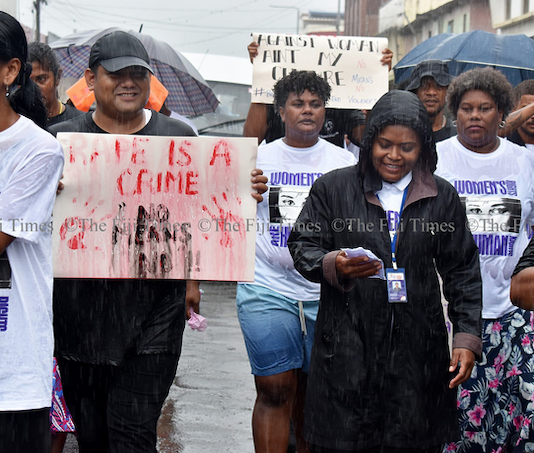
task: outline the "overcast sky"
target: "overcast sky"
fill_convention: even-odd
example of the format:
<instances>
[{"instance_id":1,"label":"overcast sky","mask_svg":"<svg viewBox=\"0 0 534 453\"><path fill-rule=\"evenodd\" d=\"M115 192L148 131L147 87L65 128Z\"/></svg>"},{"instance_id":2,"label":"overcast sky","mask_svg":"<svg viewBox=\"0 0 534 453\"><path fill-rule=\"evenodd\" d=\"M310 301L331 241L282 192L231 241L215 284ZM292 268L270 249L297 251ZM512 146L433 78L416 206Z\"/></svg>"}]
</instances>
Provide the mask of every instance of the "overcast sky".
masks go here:
<instances>
[{"instance_id":1,"label":"overcast sky","mask_svg":"<svg viewBox=\"0 0 534 453\"><path fill-rule=\"evenodd\" d=\"M114 26L138 31L143 24L143 33L151 34L155 38L166 41L178 51L229 55L247 57L246 45L251 41L250 33L257 31L283 33L296 33L297 11L293 9L274 8L271 5L299 8L301 14L308 11L320 11L337 12L339 0L167 0L153 1L127 0L47 0L48 4L42 5L41 20L41 32L46 33L50 31L62 37L77 31L106 28ZM20 21L28 26L34 24L33 0L20 0ZM342 12L345 1L340 0Z\"/></svg>"}]
</instances>

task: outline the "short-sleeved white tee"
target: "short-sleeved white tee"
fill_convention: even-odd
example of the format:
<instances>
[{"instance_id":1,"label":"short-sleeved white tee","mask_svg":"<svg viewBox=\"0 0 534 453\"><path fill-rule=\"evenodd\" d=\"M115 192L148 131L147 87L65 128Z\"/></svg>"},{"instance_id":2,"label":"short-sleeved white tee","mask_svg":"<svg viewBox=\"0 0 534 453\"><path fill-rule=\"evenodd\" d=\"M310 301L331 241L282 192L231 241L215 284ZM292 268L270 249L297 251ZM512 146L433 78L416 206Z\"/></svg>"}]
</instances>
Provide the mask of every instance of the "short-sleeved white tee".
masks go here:
<instances>
[{"instance_id":1,"label":"short-sleeved white tee","mask_svg":"<svg viewBox=\"0 0 534 453\"><path fill-rule=\"evenodd\" d=\"M42 408L51 406L53 361L52 292L53 279L51 242L52 236L52 210L58 182L63 170L63 152L59 143L52 135L38 127L30 120L21 116L15 124L0 134L0 219L2 231L16 238L6 249L11 271L10 283L3 283L0 293L0 411L16 411Z\"/></svg>"},{"instance_id":2,"label":"short-sleeved white tee","mask_svg":"<svg viewBox=\"0 0 534 453\"><path fill-rule=\"evenodd\" d=\"M257 165L268 178L269 191L263 195L263 201L258 206L257 214L258 220L258 228L256 240L255 279L254 284L265 286L291 299L305 301L320 300L320 285L307 280L298 273L294 267L292 258L287 247L287 242L291 229L299 214L314 181L325 173L338 168L355 165L356 159L352 153L321 139L313 146L308 148L294 148L284 143L283 138L259 147Z\"/></svg>"},{"instance_id":3,"label":"short-sleeved white tee","mask_svg":"<svg viewBox=\"0 0 534 453\"><path fill-rule=\"evenodd\" d=\"M501 138L500 145L494 152L485 154L473 152L464 147L455 136L447 140L437 143L438 163L436 174L449 181L457 190L461 200L465 204L469 227L479 248L483 288L483 305L482 318L487 319L499 318L515 309L510 300L510 277L532 234L532 226L534 222L534 156L531 151Z\"/></svg>"}]
</instances>

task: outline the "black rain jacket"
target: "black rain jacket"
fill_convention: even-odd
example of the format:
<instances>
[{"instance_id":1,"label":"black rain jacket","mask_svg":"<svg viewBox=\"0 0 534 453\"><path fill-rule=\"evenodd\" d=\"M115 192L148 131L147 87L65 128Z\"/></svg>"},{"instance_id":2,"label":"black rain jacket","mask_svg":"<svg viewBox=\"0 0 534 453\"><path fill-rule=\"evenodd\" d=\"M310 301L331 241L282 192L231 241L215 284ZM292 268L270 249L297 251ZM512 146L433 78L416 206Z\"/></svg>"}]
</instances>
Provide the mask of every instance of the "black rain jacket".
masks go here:
<instances>
[{"instance_id":1,"label":"black rain jacket","mask_svg":"<svg viewBox=\"0 0 534 453\"><path fill-rule=\"evenodd\" d=\"M447 331L442 306L438 272L442 276L445 296L449 303L449 313L454 329L454 347L468 347L480 355L482 289L477 247L466 226L466 214L455 190L449 183L433 174L437 161L430 123L424 108L414 95L404 92L390 92L376 104L363 137L361 160L358 165L330 172L316 181L289 239L288 245L298 271L309 280L321 283L321 302L316 324L305 409L305 430L308 440L313 444L340 450L358 450L379 446L424 449L457 439L456 389L449 389L448 384L453 376L448 370L450 360ZM397 267L405 269L408 303L389 304L385 280L371 278L339 281L335 271L335 257L341 248L361 246L374 252L388 269L392 267L391 243L385 213L375 193L382 187L382 180L372 166L370 158L372 143L379 131L387 124L407 124L419 133L423 142L422 152L414 171L400 223L396 249Z\"/></svg>"}]
</instances>

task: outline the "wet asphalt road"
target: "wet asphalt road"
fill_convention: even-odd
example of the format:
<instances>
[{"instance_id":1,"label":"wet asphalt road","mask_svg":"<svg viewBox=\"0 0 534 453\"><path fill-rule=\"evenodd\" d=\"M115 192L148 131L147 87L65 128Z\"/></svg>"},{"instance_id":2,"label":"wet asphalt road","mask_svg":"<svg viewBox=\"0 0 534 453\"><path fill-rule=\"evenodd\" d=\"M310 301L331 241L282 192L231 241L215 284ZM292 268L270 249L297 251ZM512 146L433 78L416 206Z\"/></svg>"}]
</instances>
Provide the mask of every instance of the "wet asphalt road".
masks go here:
<instances>
[{"instance_id":1,"label":"wet asphalt road","mask_svg":"<svg viewBox=\"0 0 534 453\"><path fill-rule=\"evenodd\" d=\"M203 332L192 331L187 325L184 337L182 353L176 377L164 406L158 427L158 451L162 453L250 453L254 451L251 428L251 417L255 396L254 385L242 336L236 314L234 283L204 283L200 286L205 291L201 305L201 314L208 319L208 329ZM69 436L64 453L74 453L78 451L75 439Z\"/></svg>"},{"instance_id":2,"label":"wet asphalt road","mask_svg":"<svg viewBox=\"0 0 534 453\"><path fill-rule=\"evenodd\" d=\"M235 296L236 285L232 283L204 283L200 286L205 291L201 305L201 314L208 319L208 329L203 332L192 331L187 325L184 337L182 353L176 378L167 399L159 425L159 451L163 453L177 452L190 453L249 453L254 451L251 428L251 417L255 396L253 379L236 313Z\"/></svg>"}]
</instances>

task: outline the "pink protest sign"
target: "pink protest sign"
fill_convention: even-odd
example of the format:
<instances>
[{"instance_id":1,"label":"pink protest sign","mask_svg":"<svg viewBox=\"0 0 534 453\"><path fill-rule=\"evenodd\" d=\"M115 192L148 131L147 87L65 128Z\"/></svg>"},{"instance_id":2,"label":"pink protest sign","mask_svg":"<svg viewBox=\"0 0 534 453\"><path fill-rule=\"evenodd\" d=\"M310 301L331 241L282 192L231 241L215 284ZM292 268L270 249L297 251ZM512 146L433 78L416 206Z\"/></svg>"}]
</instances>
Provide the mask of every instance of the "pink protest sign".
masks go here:
<instances>
[{"instance_id":1,"label":"pink protest sign","mask_svg":"<svg viewBox=\"0 0 534 453\"><path fill-rule=\"evenodd\" d=\"M54 213L53 245L54 249L54 276L62 278L121 278L188 279L232 281L252 281L254 273L255 234L256 228L256 202L251 196L250 171L255 168L257 141L251 138L169 137L130 136L99 134L61 134L57 135L65 150L64 191L57 197Z\"/></svg>"}]
</instances>

